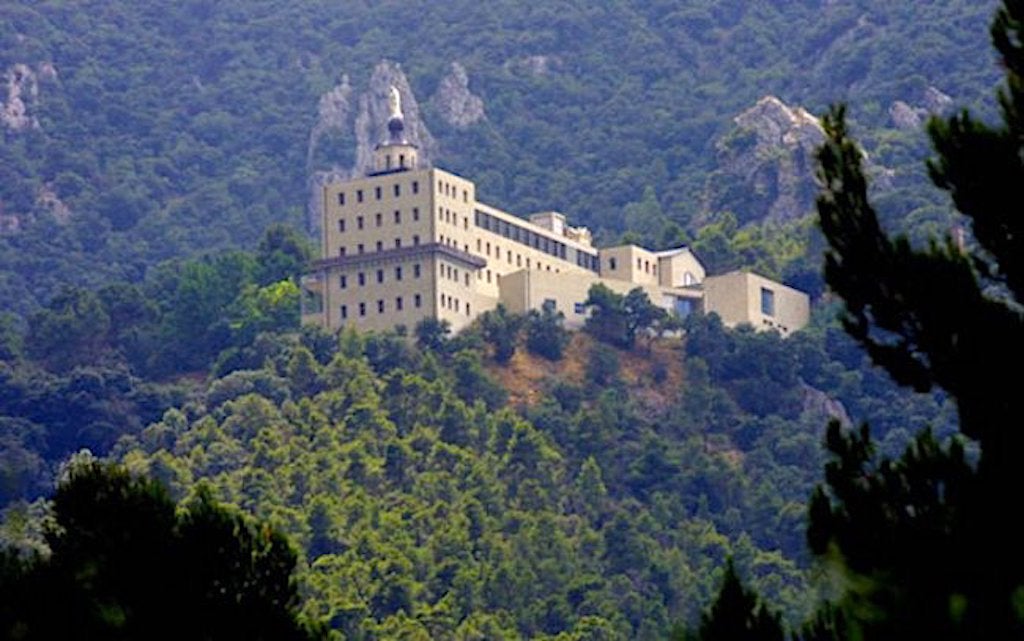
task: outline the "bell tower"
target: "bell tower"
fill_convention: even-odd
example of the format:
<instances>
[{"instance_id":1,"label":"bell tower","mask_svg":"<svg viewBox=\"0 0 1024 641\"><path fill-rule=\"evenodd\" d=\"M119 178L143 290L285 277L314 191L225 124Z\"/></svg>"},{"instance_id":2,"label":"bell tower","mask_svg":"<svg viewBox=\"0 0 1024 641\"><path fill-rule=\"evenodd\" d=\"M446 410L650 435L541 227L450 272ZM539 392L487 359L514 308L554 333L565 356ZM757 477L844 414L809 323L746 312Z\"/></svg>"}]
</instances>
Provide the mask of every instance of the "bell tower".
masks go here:
<instances>
[{"instance_id":1,"label":"bell tower","mask_svg":"<svg viewBox=\"0 0 1024 641\"><path fill-rule=\"evenodd\" d=\"M377 145L374 151L374 174L391 173L416 169L418 164L418 147L406 140L404 133L404 117L401 106L401 96L397 88L393 84L390 88L389 100L390 114L387 126L389 134L388 140Z\"/></svg>"}]
</instances>

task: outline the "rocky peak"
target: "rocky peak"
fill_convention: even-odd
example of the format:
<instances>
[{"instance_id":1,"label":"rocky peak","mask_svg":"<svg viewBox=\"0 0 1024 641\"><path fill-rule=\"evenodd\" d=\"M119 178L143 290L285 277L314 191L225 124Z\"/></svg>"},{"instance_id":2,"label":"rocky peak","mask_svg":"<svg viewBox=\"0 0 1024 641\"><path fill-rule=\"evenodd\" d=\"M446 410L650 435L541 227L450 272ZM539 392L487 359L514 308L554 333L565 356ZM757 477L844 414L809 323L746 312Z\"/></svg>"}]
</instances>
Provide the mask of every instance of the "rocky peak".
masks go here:
<instances>
[{"instance_id":1,"label":"rocky peak","mask_svg":"<svg viewBox=\"0 0 1024 641\"><path fill-rule=\"evenodd\" d=\"M704 207L706 217L721 211L734 211L743 223L767 221L782 222L801 217L813 210L816 187L813 171L815 150L824 141L824 132L817 118L800 106L791 107L775 96L767 96L734 118L734 128L716 142L719 169L712 174L707 187Z\"/></svg>"},{"instance_id":2,"label":"rocky peak","mask_svg":"<svg viewBox=\"0 0 1024 641\"><path fill-rule=\"evenodd\" d=\"M418 159L421 167L430 167L439 154L439 145L423 121L419 105L405 75L398 64L384 60L377 64L365 88L360 92L352 86L348 76L344 74L340 83L322 95L319 100L316 120L311 130L307 152L307 165L309 173L310 197L307 207L308 223L313 231L317 228L324 184L366 174L373 166L373 149L388 136L386 125L390 113L389 104L390 87L395 86L401 95L406 138L419 147ZM326 140L355 147L354 161L350 167L344 167L339 161L317 167L318 157L326 155L317 153Z\"/></svg>"},{"instance_id":3,"label":"rocky peak","mask_svg":"<svg viewBox=\"0 0 1024 641\"><path fill-rule=\"evenodd\" d=\"M459 62L452 62L451 67L451 72L440 81L436 94L430 99L446 122L459 129L464 129L485 118L483 100L470 92L468 76L464 67Z\"/></svg>"}]
</instances>

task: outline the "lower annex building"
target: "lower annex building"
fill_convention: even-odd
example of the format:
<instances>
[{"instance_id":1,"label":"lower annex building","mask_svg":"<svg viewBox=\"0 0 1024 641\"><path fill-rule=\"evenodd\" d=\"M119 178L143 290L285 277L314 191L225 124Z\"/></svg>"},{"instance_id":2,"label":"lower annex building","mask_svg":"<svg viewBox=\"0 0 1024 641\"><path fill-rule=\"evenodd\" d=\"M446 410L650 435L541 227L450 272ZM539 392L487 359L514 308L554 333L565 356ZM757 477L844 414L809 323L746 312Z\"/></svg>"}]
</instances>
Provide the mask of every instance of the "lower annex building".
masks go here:
<instances>
[{"instance_id":1,"label":"lower annex building","mask_svg":"<svg viewBox=\"0 0 1024 641\"><path fill-rule=\"evenodd\" d=\"M303 279L303 322L334 330L350 325L362 330L387 330L401 325L411 329L426 317L447 321L456 332L501 303L513 314L549 307L564 314L567 328L581 328L588 314L584 304L591 286L599 282L622 295L639 286L654 304L684 316L695 311L718 314L728 327L747 322L757 329L774 329L785 335L803 327L809 320L809 298L802 292L744 270L708 277L700 261L686 247L665 251L651 251L635 245L595 248L587 229L569 226L563 213L540 212L524 219L477 201L474 182L437 168L419 168L416 146L406 141L397 89L392 89L389 139L374 150L374 170L361 178L324 185L321 225L321 258Z\"/></svg>"}]
</instances>

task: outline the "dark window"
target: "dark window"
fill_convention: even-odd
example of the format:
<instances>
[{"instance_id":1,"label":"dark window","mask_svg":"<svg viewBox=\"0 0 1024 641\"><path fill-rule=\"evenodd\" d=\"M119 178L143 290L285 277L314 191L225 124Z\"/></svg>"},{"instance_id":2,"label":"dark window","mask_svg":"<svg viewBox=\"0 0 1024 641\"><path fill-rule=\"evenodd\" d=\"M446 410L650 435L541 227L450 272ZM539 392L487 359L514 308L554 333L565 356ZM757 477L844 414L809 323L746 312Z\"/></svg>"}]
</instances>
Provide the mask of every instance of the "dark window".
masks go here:
<instances>
[{"instance_id":1,"label":"dark window","mask_svg":"<svg viewBox=\"0 0 1024 641\"><path fill-rule=\"evenodd\" d=\"M414 264L413 268L414 278L420 278L421 274L421 268L420 264Z\"/></svg>"},{"instance_id":2,"label":"dark window","mask_svg":"<svg viewBox=\"0 0 1024 641\"><path fill-rule=\"evenodd\" d=\"M775 316L775 304L774 293L772 290L761 287L761 313L768 316Z\"/></svg>"},{"instance_id":3,"label":"dark window","mask_svg":"<svg viewBox=\"0 0 1024 641\"><path fill-rule=\"evenodd\" d=\"M338 223L339 232L344 233L345 231L346 224L345 223L345 219L339 219Z\"/></svg>"},{"instance_id":4,"label":"dark window","mask_svg":"<svg viewBox=\"0 0 1024 641\"><path fill-rule=\"evenodd\" d=\"M365 273L363 272L359 272L358 275L358 283L360 287L365 286Z\"/></svg>"},{"instance_id":5,"label":"dark window","mask_svg":"<svg viewBox=\"0 0 1024 641\"><path fill-rule=\"evenodd\" d=\"M346 205L345 204L345 193L341 191L338 195L338 204L342 206Z\"/></svg>"},{"instance_id":6,"label":"dark window","mask_svg":"<svg viewBox=\"0 0 1024 641\"><path fill-rule=\"evenodd\" d=\"M378 314L383 314L385 310L385 305L384 300L378 300L377 303Z\"/></svg>"},{"instance_id":7,"label":"dark window","mask_svg":"<svg viewBox=\"0 0 1024 641\"><path fill-rule=\"evenodd\" d=\"M380 200L382 197L382 190L379 186L375 188L375 196L376 200Z\"/></svg>"},{"instance_id":8,"label":"dark window","mask_svg":"<svg viewBox=\"0 0 1024 641\"><path fill-rule=\"evenodd\" d=\"M345 275L341 275L339 280L341 289L346 289L347 287L347 276Z\"/></svg>"},{"instance_id":9,"label":"dark window","mask_svg":"<svg viewBox=\"0 0 1024 641\"><path fill-rule=\"evenodd\" d=\"M468 190L463 190L463 198L464 202L468 202Z\"/></svg>"},{"instance_id":10,"label":"dark window","mask_svg":"<svg viewBox=\"0 0 1024 641\"><path fill-rule=\"evenodd\" d=\"M419 209L414 207L413 212L413 220L415 221L419 221L420 217Z\"/></svg>"},{"instance_id":11,"label":"dark window","mask_svg":"<svg viewBox=\"0 0 1024 641\"><path fill-rule=\"evenodd\" d=\"M400 238L396 238L394 241L395 248L401 248L402 245L401 240Z\"/></svg>"},{"instance_id":12,"label":"dark window","mask_svg":"<svg viewBox=\"0 0 1024 641\"><path fill-rule=\"evenodd\" d=\"M359 243L357 246L357 253L359 254L363 254L365 250L364 245L365 244Z\"/></svg>"},{"instance_id":13,"label":"dark window","mask_svg":"<svg viewBox=\"0 0 1024 641\"><path fill-rule=\"evenodd\" d=\"M574 310L575 314L580 315L584 315L586 312L586 305L580 302L574 303Z\"/></svg>"},{"instance_id":14,"label":"dark window","mask_svg":"<svg viewBox=\"0 0 1024 641\"><path fill-rule=\"evenodd\" d=\"M375 223L377 227L381 227L382 225L382 215L381 213L377 213L376 215L375 213Z\"/></svg>"},{"instance_id":15,"label":"dark window","mask_svg":"<svg viewBox=\"0 0 1024 641\"><path fill-rule=\"evenodd\" d=\"M420 308L422 304L422 299L420 294L415 294L414 299L414 304L416 308Z\"/></svg>"},{"instance_id":16,"label":"dark window","mask_svg":"<svg viewBox=\"0 0 1024 641\"><path fill-rule=\"evenodd\" d=\"M347 305L341 305L340 310L341 317L342 319L346 319L348 315L347 309Z\"/></svg>"},{"instance_id":17,"label":"dark window","mask_svg":"<svg viewBox=\"0 0 1024 641\"><path fill-rule=\"evenodd\" d=\"M383 245L382 241L376 241L376 251L379 252L383 250Z\"/></svg>"},{"instance_id":18,"label":"dark window","mask_svg":"<svg viewBox=\"0 0 1024 641\"><path fill-rule=\"evenodd\" d=\"M617 270L617 259L613 257L612 256L609 260L609 269L613 271Z\"/></svg>"},{"instance_id":19,"label":"dark window","mask_svg":"<svg viewBox=\"0 0 1024 641\"><path fill-rule=\"evenodd\" d=\"M395 184L393 190L394 196L396 197L400 197L401 191L400 186L399 184ZM401 164L404 165L404 156Z\"/></svg>"},{"instance_id":20,"label":"dark window","mask_svg":"<svg viewBox=\"0 0 1024 641\"><path fill-rule=\"evenodd\" d=\"M376 272L376 279L377 283L383 283L384 281L384 273L383 269L378 269Z\"/></svg>"},{"instance_id":21,"label":"dark window","mask_svg":"<svg viewBox=\"0 0 1024 641\"><path fill-rule=\"evenodd\" d=\"M364 228L364 217L362 216L358 216L357 219L357 227L360 231Z\"/></svg>"},{"instance_id":22,"label":"dark window","mask_svg":"<svg viewBox=\"0 0 1024 641\"><path fill-rule=\"evenodd\" d=\"M357 202L362 203L364 199L363 190L357 190Z\"/></svg>"},{"instance_id":23,"label":"dark window","mask_svg":"<svg viewBox=\"0 0 1024 641\"><path fill-rule=\"evenodd\" d=\"M339 249L339 256L345 257L346 253L346 247L344 246L340 246Z\"/></svg>"},{"instance_id":24,"label":"dark window","mask_svg":"<svg viewBox=\"0 0 1024 641\"><path fill-rule=\"evenodd\" d=\"M397 210L394 213L394 223L396 224L400 224L401 222L401 212Z\"/></svg>"},{"instance_id":25,"label":"dark window","mask_svg":"<svg viewBox=\"0 0 1024 641\"><path fill-rule=\"evenodd\" d=\"M366 314L366 305L364 302L360 302L359 305L359 315L361 316L365 316Z\"/></svg>"},{"instance_id":26,"label":"dark window","mask_svg":"<svg viewBox=\"0 0 1024 641\"><path fill-rule=\"evenodd\" d=\"M420 239L419 235L414 235L413 238L413 245L417 247L420 243Z\"/></svg>"},{"instance_id":27,"label":"dark window","mask_svg":"<svg viewBox=\"0 0 1024 641\"><path fill-rule=\"evenodd\" d=\"M412 191L415 195L419 193L419 186L418 181L413 181L412 184Z\"/></svg>"},{"instance_id":28,"label":"dark window","mask_svg":"<svg viewBox=\"0 0 1024 641\"><path fill-rule=\"evenodd\" d=\"M403 301L402 297L396 297L395 301L396 309L396 310L401 311L403 308Z\"/></svg>"},{"instance_id":29,"label":"dark window","mask_svg":"<svg viewBox=\"0 0 1024 641\"><path fill-rule=\"evenodd\" d=\"M397 281L401 281L403 276L403 271L401 266L397 266L396 268L395 266L395 278Z\"/></svg>"}]
</instances>

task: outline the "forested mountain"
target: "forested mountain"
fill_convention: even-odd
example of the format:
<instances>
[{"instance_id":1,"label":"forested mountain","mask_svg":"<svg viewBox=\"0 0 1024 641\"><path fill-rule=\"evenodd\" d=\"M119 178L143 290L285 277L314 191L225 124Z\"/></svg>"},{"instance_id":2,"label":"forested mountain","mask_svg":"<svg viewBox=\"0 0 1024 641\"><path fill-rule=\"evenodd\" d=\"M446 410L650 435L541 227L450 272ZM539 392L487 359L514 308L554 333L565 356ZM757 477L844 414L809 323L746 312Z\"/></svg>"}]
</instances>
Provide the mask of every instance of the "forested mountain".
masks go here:
<instances>
[{"instance_id":1,"label":"forested mountain","mask_svg":"<svg viewBox=\"0 0 1024 641\"><path fill-rule=\"evenodd\" d=\"M972 105L988 94L999 72L982 34L995 2L892 3L875 0L768 3L726 1L586 3L362 2L187 2L174 4L142 2L6 3L0 8L0 133L0 306L23 313L52 298L61 282L98 285L110 279L137 281L159 261L226 247L251 247L271 221L303 225L310 171L352 165L355 141L352 131L333 131L310 150L319 99L347 77L358 91L381 58L400 63L438 144L437 162L478 182L482 198L521 213L556 208L610 240L632 226L658 244L687 238L726 208L742 222L758 207L756 194L720 188L717 171L723 137L734 128L732 119L769 94L818 113L833 100L851 100L878 163L910 178L891 198L898 218L934 220L944 206L918 190L922 135L894 128L931 108L928 96L950 96L954 105ZM804 230L785 232L803 242Z\"/></svg>"},{"instance_id":2,"label":"forested mountain","mask_svg":"<svg viewBox=\"0 0 1024 641\"><path fill-rule=\"evenodd\" d=\"M807 503L825 462L821 444L827 420L868 421L881 453L895 458L916 430L928 425L943 439L956 430L956 408L943 391L917 395L898 388L837 325L820 277L821 243L810 217L812 151L823 136L812 115L838 99L851 101L854 128L865 142L883 225L907 231L913 241L950 228L954 214L942 196L925 189L923 118L987 99L1000 72L983 36L996 1L925 3L817 0L783 3L700 0L614 3L220 2L40 2L0 5L0 311L0 359L0 544L37 549L47 496L70 456L108 458L165 483L176 501L208 495L267 521L296 545L303 613L346 639L664 639L677 622L692 628L731 556L743 578L796 625L838 587L823 579L806 548ZM557 208L607 241L627 238L658 246L688 242L713 271L748 266L806 289L817 297L813 325L790 337L723 328L716 317L691 316L679 337L645 339L627 350L582 334L554 337L561 358L530 354L537 318L507 341L508 319L491 319L452 339L440 332L329 335L298 325L298 277L311 255L306 210L318 172L346 172L372 127L357 122L380 62L401 72L436 162L477 182L481 199L520 213Z\"/></svg>"}]
</instances>

